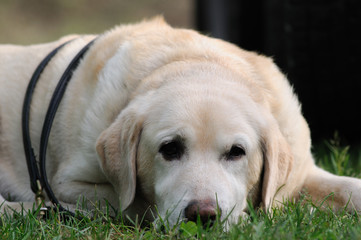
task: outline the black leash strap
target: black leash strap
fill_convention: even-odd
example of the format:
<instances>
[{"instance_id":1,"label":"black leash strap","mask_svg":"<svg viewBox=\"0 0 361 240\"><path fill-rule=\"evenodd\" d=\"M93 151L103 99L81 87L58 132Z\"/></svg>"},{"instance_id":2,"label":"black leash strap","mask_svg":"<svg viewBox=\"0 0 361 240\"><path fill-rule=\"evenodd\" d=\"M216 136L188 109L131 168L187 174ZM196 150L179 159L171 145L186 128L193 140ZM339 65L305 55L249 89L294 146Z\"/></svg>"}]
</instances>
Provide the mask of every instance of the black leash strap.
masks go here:
<instances>
[{"instance_id":1,"label":"black leash strap","mask_svg":"<svg viewBox=\"0 0 361 240\"><path fill-rule=\"evenodd\" d=\"M66 69L59 81L55 89L48 108L44 122L41 135L39 154L39 163L40 171L39 171L35 155L31 143L29 127L30 109L32 97L34 91L39 78L44 69L52 58L62 47L71 41L69 41L61 45L48 54L44 60L39 65L32 76L27 89L23 105L22 120L23 142L30 179L31 190L35 193L37 206L42 206L39 214L44 215L46 209L43 204L44 197L42 193L43 188L45 190L49 199L60 212L66 212L74 217L74 213L68 211L59 203L52 190L48 181L46 173L46 151L51 128L55 115L66 89L67 85L71 78L80 61L89 48L93 43L95 39L83 47L80 51L73 59Z\"/></svg>"},{"instance_id":2,"label":"black leash strap","mask_svg":"<svg viewBox=\"0 0 361 240\"><path fill-rule=\"evenodd\" d=\"M35 90L36 85L41 74L49 62L61 48L69 42L66 42L55 49L50 53L44 59L38 66L33 74L29 83L27 89L24 100L22 114L22 125L23 139L23 143L26 159L28 170L30 177L30 183L32 191L36 193L38 189L38 185L37 180L40 180L39 170L37 165L35 155L32 146L30 136L29 124L30 112L30 107L34 90Z\"/></svg>"}]
</instances>

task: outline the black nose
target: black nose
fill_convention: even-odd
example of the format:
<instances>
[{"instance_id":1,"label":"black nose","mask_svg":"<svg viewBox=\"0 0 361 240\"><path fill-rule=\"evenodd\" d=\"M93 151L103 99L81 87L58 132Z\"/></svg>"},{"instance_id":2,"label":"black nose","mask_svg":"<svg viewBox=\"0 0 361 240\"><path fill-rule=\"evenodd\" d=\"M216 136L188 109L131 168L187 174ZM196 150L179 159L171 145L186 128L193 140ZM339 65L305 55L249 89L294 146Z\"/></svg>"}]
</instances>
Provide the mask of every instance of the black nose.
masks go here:
<instances>
[{"instance_id":1,"label":"black nose","mask_svg":"<svg viewBox=\"0 0 361 240\"><path fill-rule=\"evenodd\" d=\"M204 200L200 201L196 200L192 200L185 209L185 216L189 222L190 221L197 222L198 216L202 224L205 225L210 224L210 226L212 226L217 216L217 206L214 200ZM219 208L218 211L220 215L221 213L220 209Z\"/></svg>"}]
</instances>

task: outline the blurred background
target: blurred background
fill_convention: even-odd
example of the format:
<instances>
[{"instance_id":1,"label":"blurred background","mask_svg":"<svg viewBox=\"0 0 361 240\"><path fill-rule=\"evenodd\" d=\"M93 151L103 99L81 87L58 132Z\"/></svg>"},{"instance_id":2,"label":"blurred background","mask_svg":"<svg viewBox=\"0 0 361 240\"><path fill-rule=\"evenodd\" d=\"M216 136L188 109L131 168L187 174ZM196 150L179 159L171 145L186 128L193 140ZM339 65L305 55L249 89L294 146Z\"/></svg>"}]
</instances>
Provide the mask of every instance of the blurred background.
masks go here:
<instances>
[{"instance_id":1,"label":"blurred background","mask_svg":"<svg viewBox=\"0 0 361 240\"><path fill-rule=\"evenodd\" d=\"M172 26L197 29L202 32L234 43L248 50L256 51L272 57L289 79L300 99L305 117L310 125L314 142L332 138L336 131L345 144L359 144L361 139L361 58L361 0L180 0L176 1L162 0L103 0L0 0L0 43L29 44L54 40L65 34L74 33L100 33L118 24L133 22L161 14Z\"/></svg>"},{"instance_id":2,"label":"blurred background","mask_svg":"<svg viewBox=\"0 0 361 240\"><path fill-rule=\"evenodd\" d=\"M161 0L76 0L0 0L0 43L4 43L8 42L20 44L27 44L50 41L69 33L100 33L122 23L129 23L156 16L160 14L164 15L168 22L175 26L181 27L194 28L194 4L192 0L181 0L177 1Z\"/></svg>"}]
</instances>

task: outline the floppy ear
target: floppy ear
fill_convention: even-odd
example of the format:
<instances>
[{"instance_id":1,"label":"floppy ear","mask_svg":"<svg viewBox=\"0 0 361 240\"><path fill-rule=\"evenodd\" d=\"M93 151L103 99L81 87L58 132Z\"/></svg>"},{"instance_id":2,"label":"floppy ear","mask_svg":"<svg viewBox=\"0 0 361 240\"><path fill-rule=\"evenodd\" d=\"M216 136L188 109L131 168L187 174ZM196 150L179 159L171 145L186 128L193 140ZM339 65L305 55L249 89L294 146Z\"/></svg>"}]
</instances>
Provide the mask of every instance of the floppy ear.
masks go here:
<instances>
[{"instance_id":1,"label":"floppy ear","mask_svg":"<svg viewBox=\"0 0 361 240\"><path fill-rule=\"evenodd\" d=\"M283 192L282 189L286 188L287 180L290 172L292 168L293 158L289 146L284 137L278 128L271 126L267 131L265 135L262 140L264 160L264 176L262 190L262 197L263 207L267 209L272 206L274 200L276 196L282 197L282 194L276 194Z\"/></svg>"},{"instance_id":2,"label":"floppy ear","mask_svg":"<svg viewBox=\"0 0 361 240\"><path fill-rule=\"evenodd\" d=\"M110 182L114 186L115 190L120 196L121 210L125 210L134 200L136 189L136 166L137 150L142 128L142 121L137 117L135 112L127 109L122 112L122 113L107 129L102 132L96 143L96 149L101 160L101 165L105 174Z\"/></svg>"}]
</instances>

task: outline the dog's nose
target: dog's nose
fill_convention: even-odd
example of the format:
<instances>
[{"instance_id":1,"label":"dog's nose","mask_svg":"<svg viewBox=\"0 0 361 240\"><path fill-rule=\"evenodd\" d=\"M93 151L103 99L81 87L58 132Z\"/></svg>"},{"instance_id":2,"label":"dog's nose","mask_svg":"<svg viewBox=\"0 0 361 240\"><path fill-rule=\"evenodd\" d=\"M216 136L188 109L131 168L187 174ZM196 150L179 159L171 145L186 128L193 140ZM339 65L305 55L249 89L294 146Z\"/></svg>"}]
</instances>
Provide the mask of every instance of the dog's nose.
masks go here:
<instances>
[{"instance_id":1,"label":"dog's nose","mask_svg":"<svg viewBox=\"0 0 361 240\"><path fill-rule=\"evenodd\" d=\"M217 207L215 201L211 200L202 200L204 201L192 200L185 209L185 216L189 222L190 221L197 222L198 215L203 225L207 224L209 222L211 226L216 219L217 215ZM219 210L218 208L218 213L221 214L220 208Z\"/></svg>"}]
</instances>

